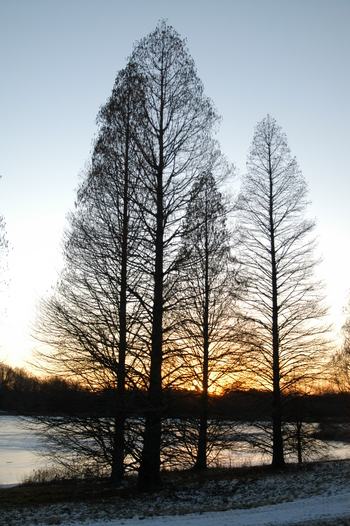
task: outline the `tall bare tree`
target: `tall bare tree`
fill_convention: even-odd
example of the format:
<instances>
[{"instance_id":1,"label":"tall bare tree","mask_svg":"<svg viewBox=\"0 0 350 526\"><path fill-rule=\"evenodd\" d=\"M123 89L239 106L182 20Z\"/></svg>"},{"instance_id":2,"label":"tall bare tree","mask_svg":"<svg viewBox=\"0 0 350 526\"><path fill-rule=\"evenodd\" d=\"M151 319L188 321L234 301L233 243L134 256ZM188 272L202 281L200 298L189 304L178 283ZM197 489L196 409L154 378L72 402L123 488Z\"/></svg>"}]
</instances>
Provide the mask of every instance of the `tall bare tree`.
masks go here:
<instances>
[{"instance_id":1,"label":"tall bare tree","mask_svg":"<svg viewBox=\"0 0 350 526\"><path fill-rule=\"evenodd\" d=\"M66 232L64 249L65 265L57 285L52 294L41 302L35 333L36 339L48 345L50 350L41 352L41 358L54 373L69 374L89 385L92 390L114 389L116 393L113 433L109 432L108 441L113 434L113 445L109 446L113 481L120 482L124 472L124 426L127 413L125 405L125 390L127 382L130 388L138 380L133 373L137 370L131 353L127 356L127 350L133 348L138 330L137 312L139 307L130 292L138 280L130 271L129 261L136 241L137 228L137 218L132 209L132 196L137 180L134 149L131 132L135 115L133 108L134 93L138 88L139 82L131 66L118 73L111 97L101 109L98 117L99 131L93 150L92 160L78 192L76 210L69 218L69 228ZM102 424L90 421L90 427L97 428ZM98 442L103 443L103 437L97 436ZM83 426L88 425L84 419Z\"/></svg>"},{"instance_id":2,"label":"tall bare tree","mask_svg":"<svg viewBox=\"0 0 350 526\"><path fill-rule=\"evenodd\" d=\"M246 327L245 338L245 365L251 374L250 379L255 385L272 392L272 465L281 468L284 464L283 433L282 429L283 413L282 398L319 372L327 327L323 320L327 310L323 301L322 284L313 277L314 270L318 262L314 257L315 239L312 235L315 225L314 221L303 218L307 205L307 186L295 158L291 156L286 137L274 119L268 115L256 127L247 162L247 173L243 178L241 193L238 199L238 226L241 245L240 260L245 270L247 282L247 293L241 306Z\"/></svg>"},{"instance_id":3,"label":"tall bare tree","mask_svg":"<svg viewBox=\"0 0 350 526\"><path fill-rule=\"evenodd\" d=\"M167 284L173 270L178 242L181 233L182 219L194 178L205 166L207 159L208 139L218 118L212 103L204 94L203 86L196 73L195 65L183 41L175 30L164 22L160 22L154 32L139 42L135 48L130 60L138 74L143 79L142 96L136 98L140 102L137 115L137 126L134 131L134 139L137 147L140 176L140 185L136 194L143 221L144 232L139 245L140 272L146 276L143 303L149 314L150 324L150 363L148 393L149 407L147 413L143 452L139 475L139 488L148 488L160 483L160 463L162 396L162 367L165 331L163 314L171 304L171 290Z\"/></svg>"}]
</instances>

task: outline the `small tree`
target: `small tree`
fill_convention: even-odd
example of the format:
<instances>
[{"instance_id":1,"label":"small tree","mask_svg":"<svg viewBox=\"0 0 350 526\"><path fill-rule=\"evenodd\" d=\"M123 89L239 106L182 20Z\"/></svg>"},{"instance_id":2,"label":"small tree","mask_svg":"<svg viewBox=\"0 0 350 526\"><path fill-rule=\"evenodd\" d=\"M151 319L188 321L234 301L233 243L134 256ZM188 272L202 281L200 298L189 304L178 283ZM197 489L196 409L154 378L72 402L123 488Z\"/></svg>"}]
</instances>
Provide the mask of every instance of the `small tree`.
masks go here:
<instances>
[{"instance_id":1,"label":"small tree","mask_svg":"<svg viewBox=\"0 0 350 526\"><path fill-rule=\"evenodd\" d=\"M6 280L4 277L7 267L8 244L6 232L6 225L4 217L0 215L0 286L6 285ZM3 176L0 176L0 180L1 178Z\"/></svg>"},{"instance_id":2,"label":"small tree","mask_svg":"<svg viewBox=\"0 0 350 526\"><path fill-rule=\"evenodd\" d=\"M6 258L8 251L8 243L6 235L6 225L5 220L3 216L0 216L0 265L1 279L0 283L3 283L3 275L6 269Z\"/></svg>"},{"instance_id":3,"label":"small tree","mask_svg":"<svg viewBox=\"0 0 350 526\"><path fill-rule=\"evenodd\" d=\"M0 215L0 293L5 292L8 284L7 277L7 271L8 267L7 266L8 262L7 258L8 254L8 242L6 232L6 225L4 217ZM5 303L1 305L0 310L1 319L0 320L0 326L3 322L3 318L6 313Z\"/></svg>"},{"instance_id":4,"label":"small tree","mask_svg":"<svg viewBox=\"0 0 350 526\"><path fill-rule=\"evenodd\" d=\"M247 162L247 173L243 178L241 193L238 199L238 226L241 245L240 260L245 271L247 282L247 292L241 306L245 325L245 366L251 374L250 381L272 392L272 465L278 468L284 466L284 455L282 426L283 418L282 398L302 383L314 379L320 369L324 348L324 336L328 329L324 323L320 323L327 311L323 302L322 285L312 277L318 261L314 258L315 240L311 235L315 226L315 222L303 218L308 203L306 184L295 159L291 156L286 137L274 119L267 115L256 127Z\"/></svg>"},{"instance_id":5,"label":"small tree","mask_svg":"<svg viewBox=\"0 0 350 526\"><path fill-rule=\"evenodd\" d=\"M334 372L334 381L340 391L346 392L350 392L350 297L349 295L347 304L344 308L343 311L346 316L346 318L341 330L342 341L340 349L335 354L333 358L332 368Z\"/></svg>"},{"instance_id":6,"label":"small tree","mask_svg":"<svg viewBox=\"0 0 350 526\"><path fill-rule=\"evenodd\" d=\"M194 386L201 392L199 427L196 464L197 469L207 468L208 394L210 390L222 387L234 373L236 364L234 334L234 308L238 287L234 260L231 254L231 237L227 225L228 207L218 189L217 181L212 173L204 172L196 179L187 209L179 255L179 271L176 297L178 301L175 317L176 321L174 336L179 347L179 365L178 376L185 387Z\"/></svg>"}]
</instances>

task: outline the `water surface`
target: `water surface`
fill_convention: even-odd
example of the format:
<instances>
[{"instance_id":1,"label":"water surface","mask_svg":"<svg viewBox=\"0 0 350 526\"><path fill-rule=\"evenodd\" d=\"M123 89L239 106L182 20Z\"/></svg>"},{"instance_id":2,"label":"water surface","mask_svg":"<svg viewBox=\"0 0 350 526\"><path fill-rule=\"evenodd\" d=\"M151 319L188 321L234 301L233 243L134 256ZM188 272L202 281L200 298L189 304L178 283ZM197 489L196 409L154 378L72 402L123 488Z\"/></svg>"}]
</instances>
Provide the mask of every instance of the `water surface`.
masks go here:
<instances>
[{"instance_id":1,"label":"water surface","mask_svg":"<svg viewBox=\"0 0 350 526\"><path fill-rule=\"evenodd\" d=\"M19 417L4 414L0 414L0 485L7 485L18 484L37 470L44 468L48 465L48 460L40 455L40 445L39 436L27 429L24 420ZM242 440L236 442L235 447L222 450L213 454L211 465L217 465L231 467L246 465L255 465L271 462L271 456L250 445ZM350 444L341 442L328 442L327 458L338 459L350 458ZM242 435L257 432L257 428L248 424L241 424ZM297 462L295 456L286 459L290 462ZM323 451L318 458L322 458L324 451L321 446L319 451Z\"/></svg>"},{"instance_id":2,"label":"water surface","mask_svg":"<svg viewBox=\"0 0 350 526\"><path fill-rule=\"evenodd\" d=\"M21 483L26 476L28 476L36 470L45 467L47 460L39 457L37 453L39 448L39 442L34 433L26 429L23 421L18 417L2 414L0 417L0 484L16 484Z\"/></svg>"}]
</instances>

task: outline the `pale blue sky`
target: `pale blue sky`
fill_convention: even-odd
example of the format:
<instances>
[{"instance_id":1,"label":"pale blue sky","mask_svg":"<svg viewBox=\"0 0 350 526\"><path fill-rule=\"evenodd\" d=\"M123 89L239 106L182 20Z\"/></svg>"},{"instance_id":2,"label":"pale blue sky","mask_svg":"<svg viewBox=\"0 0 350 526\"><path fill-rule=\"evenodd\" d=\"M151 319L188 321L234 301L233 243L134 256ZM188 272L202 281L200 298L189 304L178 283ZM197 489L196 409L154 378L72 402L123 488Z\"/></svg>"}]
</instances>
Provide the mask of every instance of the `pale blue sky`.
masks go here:
<instances>
[{"instance_id":1,"label":"pale blue sky","mask_svg":"<svg viewBox=\"0 0 350 526\"><path fill-rule=\"evenodd\" d=\"M223 151L242 173L256 123L270 113L286 132L292 152L297 158L309 186L312 203L307 214L318 219L319 252L325 258L319 272L326 283L332 316L338 330L341 322L341 310L350 286L350 214L347 202L350 194L350 104L350 0L113 0L0 0L0 175L0 214L5 215L9 240L12 246L9 261L11 281L7 301L8 316L1 330L0 358L16 365L30 358L31 343L28 333L36 301L55 281L60 264L60 242L66 214L73 206L79 173L88 157L96 129L95 118L99 108L110 94L117 71L124 67L134 42L154 29L159 19L164 18L186 39L207 93L213 100L223 118L219 136Z\"/></svg>"}]
</instances>

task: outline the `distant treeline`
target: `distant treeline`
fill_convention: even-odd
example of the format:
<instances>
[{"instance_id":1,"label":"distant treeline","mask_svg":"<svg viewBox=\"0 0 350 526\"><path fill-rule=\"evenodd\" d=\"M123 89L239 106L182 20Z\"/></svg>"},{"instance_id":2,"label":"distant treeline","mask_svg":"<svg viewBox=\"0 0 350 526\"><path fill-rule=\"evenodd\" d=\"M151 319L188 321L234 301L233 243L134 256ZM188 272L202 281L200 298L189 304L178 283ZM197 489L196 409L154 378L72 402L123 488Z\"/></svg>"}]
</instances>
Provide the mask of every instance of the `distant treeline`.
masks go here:
<instances>
[{"instance_id":1,"label":"distant treeline","mask_svg":"<svg viewBox=\"0 0 350 526\"><path fill-rule=\"evenodd\" d=\"M55 376L41 379L21 368L13 368L5 364L0 364L0 410L13 414L28 415L40 414L45 415L93 414L101 417L114 415L118 404L117 390L109 389L98 392L93 392L77 383L71 382ZM237 390L227 392L221 395L209 395L209 418L250 422L268 420L272 393L254 390L242 391ZM309 421L340 420L350 420L350 393L326 393L317 395L286 399L287 411L290 421L294 420L296 412L301 409ZM183 389L174 391L169 389L164 392L165 418L195 418L199 415L200 401L200 393ZM126 391L125 399L129 415L142 413L147 402L145 391Z\"/></svg>"}]
</instances>

